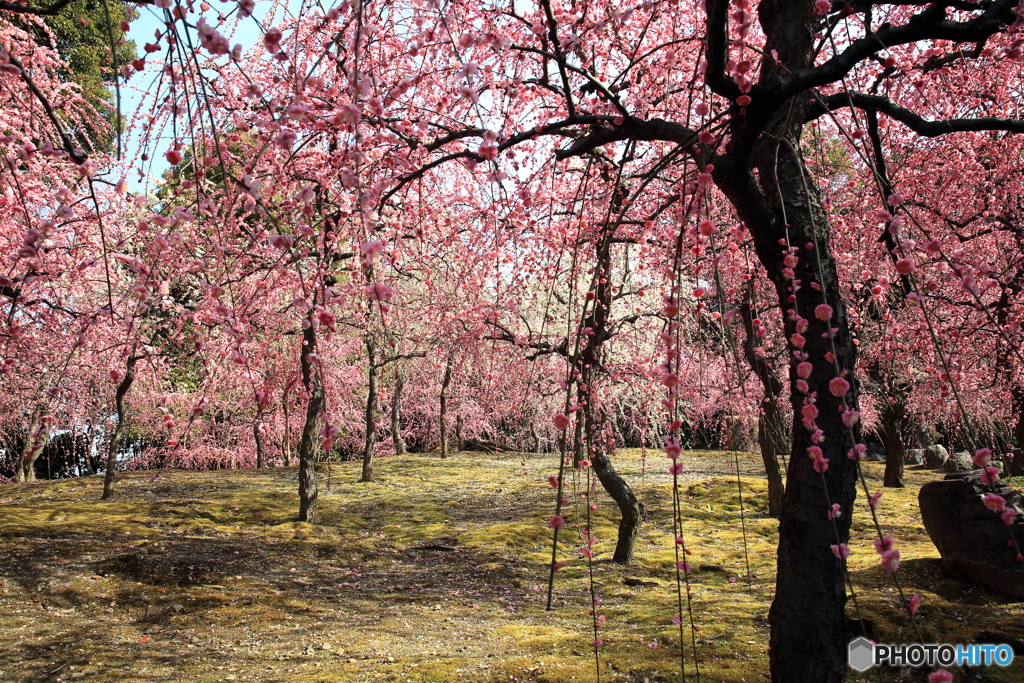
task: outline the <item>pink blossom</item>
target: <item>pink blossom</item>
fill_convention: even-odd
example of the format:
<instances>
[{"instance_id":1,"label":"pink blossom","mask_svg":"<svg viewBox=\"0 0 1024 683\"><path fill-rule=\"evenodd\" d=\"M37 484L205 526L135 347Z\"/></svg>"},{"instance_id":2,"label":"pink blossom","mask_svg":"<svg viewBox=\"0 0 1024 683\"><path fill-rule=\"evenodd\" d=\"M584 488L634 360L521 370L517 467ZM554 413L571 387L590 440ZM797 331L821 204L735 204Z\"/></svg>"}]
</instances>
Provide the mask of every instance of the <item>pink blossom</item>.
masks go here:
<instances>
[{"instance_id":1,"label":"pink blossom","mask_svg":"<svg viewBox=\"0 0 1024 683\"><path fill-rule=\"evenodd\" d=\"M833 503L828 513L829 520L833 520L837 518L841 515L841 506L837 503Z\"/></svg>"},{"instance_id":2,"label":"pink blossom","mask_svg":"<svg viewBox=\"0 0 1024 683\"><path fill-rule=\"evenodd\" d=\"M896 549L883 551L881 565L886 571L895 572L900 568L900 551Z\"/></svg>"},{"instance_id":3,"label":"pink blossom","mask_svg":"<svg viewBox=\"0 0 1024 683\"><path fill-rule=\"evenodd\" d=\"M831 319L833 314L833 310L831 306L827 304L821 304L816 307L814 312L816 318L822 321L827 321Z\"/></svg>"},{"instance_id":4,"label":"pink blossom","mask_svg":"<svg viewBox=\"0 0 1024 683\"><path fill-rule=\"evenodd\" d=\"M982 448L977 450L973 458L975 466L982 468L987 466L991 460L992 452L990 448Z\"/></svg>"},{"instance_id":5,"label":"pink blossom","mask_svg":"<svg viewBox=\"0 0 1024 683\"><path fill-rule=\"evenodd\" d=\"M1008 508L1001 514L1001 518L1006 526L1012 526L1018 513L1014 508Z\"/></svg>"},{"instance_id":6,"label":"pink blossom","mask_svg":"<svg viewBox=\"0 0 1024 683\"><path fill-rule=\"evenodd\" d=\"M823 457L823 453L820 447L815 445L808 448L808 455L813 459L817 459Z\"/></svg>"},{"instance_id":7,"label":"pink blossom","mask_svg":"<svg viewBox=\"0 0 1024 683\"><path fill-rule=\"evenodd\" d=\"M677 475L683 472L683 463L677 462L671 465L669 469L669 473L673 475Z\"/></svg>"},{"instance_id":8,"label":"pink blossom","mask_svg":"<svg viewBox=\"0 0 1024 683\"><path fill-rule=\"evenodd\" d=\"M819 15L825 15L829 12L831 8L831 4L830 0L816 0L814 5L815 13Z\"/></svg>"},{"instance_id":9,"label":"pink blossom","mask_svg":"<svg viewBox=\"0 0 1024 683\"><path fill-rule=\"evenodd\" d=\"M843 412L842 419L844 426L851 427L858 423L860 420L861 415L859 411L853 410L847 410Z\"/></svg>"},{"instance_id":10,"label":"pink blossom","mask_svg":"<svg viewBox=\"0 0 1024 683\"><path fill-rule=\"evenodd\" d=\"M801 412L805 420L813 420L817 418L819 414L819 411L815 405L811 404L807 404L802 407Z\"/></svg>"},{"instance_id":11,"label":"pink blossom","mask_svg":"<svg viewBox=\"0 0 1024 683\"><path fill-rule=\"evenodd\" d=\"M809 377L813 369L813 365L810 363L805 361L800 363L797 367L797 372L798 376L805 379Z\"/></svg>"},{"instance_id":12,"label":"pink blossom","mask_svg":"<svg viewBox=\"0 0 1024 683\"><path fill-rule=\"evenodd\" d=\"M921 603L921 599L919 595L915 593L909 601L908 605L908 609L911 614L916 614Z\"/></svg>"},{"instance_id":13,"label":"pink blossom","mask_svg":"<svg viewBox=\"0 0 1024 683\"><path fill-rule=\"evenodd\" d=\"M394 293L392 288L388 284L378 282L378 283L364 287L365 294L372 300L382 302L387 302L391 300Z\"/></svg>"},{"instance_id":14,"label":"pink blossom","mask_svg":"<svg viewBox=\"0 0 1024 683\"><path fill-rule=\"evenodd\" d=\"M874 540L874 546L877 553L882 554L883 552L892 548L895 540L890 536L887 535L882 538Z\"/></svg>"},{"instance_id":15,"label":"pink blossom","mask_svg":"<svg viewBox=\"0 0 1024 683\"><path fill-rule=\"evenodd\" d=\"M265 33L263 41L265 47L270 54L275 54L281 52L281 47L280 42L283 36L281 31L276 28L272 28Z\"/></svg>"},{"instance_id":16,"label":"pink blossom","mask_svg":"<svg viewBox=\"0 0 1024 683\"><path fill-rule=\"evenodd\" d=\"M912 259L907 258L903 258L896 261L895 267L897 272L902 275L908 275L916 271L916 267Z\"/></svg>"},{"instance_id":17,"label":"pink blossom","mask_svg":"<svg viewBox=\"0 0 1024 683\"><path fill-rule=\"evenodd\" d=\"M554 423L556 427L560 430L565 430L569 425L569 418L563 413L558 413L554 418Z\"/></svg>"},{"instance_id":18,"label":"pink blossom","mask_svg":"<svg viewBox=\"0 0 1024 683\"><path fill-rule=\"evenodd\" d=\"M829 389L833 396L842 397L846 395L850 388L849 382L845 379L841 377L836 377L829 381Z\"/></svg>"},{"instance_id":19,"label":"pink blossom","mask_svg":"<svg viewBox=\"0 0 1024 683\"><path fill-rule=\"evenodd\" d=\"M995 512L1002 512L1006 510L1006 499L996 494L989 493L984 495L983 496L983 501L986 507Z\"/></svg>"},{"instance_id":20,"label":"pink blossom","mask_svg":"<svg viewBox=\"0 0 1024 683\"><path fill-rule=\"evenodd\" d=\"M681 447L677 440L673 437L665 437L665 447L666 455L671 459L676 460L680 455L681 451Z\"/></svg>"},{"instance_id":21,"label":"pink blossom","mask_svg":"<svg viewBox=\"0 0 1024 683\"><path fill-rule=\"evenodd\" d=\"M688 562L684 560L677 561L677 568L681 571L688 574L691 570L691 566Z\"/></svg>"},{"instance_id":22,"label":"pink blossom","mask_svg":"<svg viewBox=\"0 0 1024 683\"><path fill-rule=\"evenodd\" d=\"M716 232L716 228L713 222L707 219L701 220L698 225L698 229L701 235L706 236L711 236Z\"/></svg>"},{"instance_id":23,"label":"pink blossom","mask_svg":"<svg viewBox=\"0 0 1024 683\"><path fill-rule=\"evenodd\" d=\"M790 336L790 341L792 345L796 348L801 349L806 345L806 339L799 333L795 333Z\"/></svg>"},{"instance_id":24,"label":"pink blossom","mask_svg":"<svg viewBox=\"0 0 1024 683\"><path fill-rule=\"evenodd\" d=\"M928 683L953 683L955 677L950 672L944 669L939 669L929 674L928 679Z\"/></svg>"},{"instance_id":25,"label":"pink blossom","mask_svg":"<svg viewBox=\"0 0 1024 683\"><path fill-rule=\"evenodd\" d=\"M823 473L828 470L829 464L829 459L821 457L823 458L816 458L813 463L814 469L819 473Z\"/></svg>"},{"instance_id":26,"label":"pink blossom","mask_svg":"<svg viewBox=\"0 0 1024 683\"><path fill-rule=\"evenodd\" d=\"M993 466L989 466L984 468L980 476L981 483L992 484L998 482L1000 473L999 469Z\"/></svg>"},{"instance_id":27,"label":"pink blossom","mask_svg":"<svg viewBox=\"0 0 1024 683\"><path fill-rule=\"evenodd\" d=\"M803 379L799 379L796 383L797 389L800 393L804 393L804 394L808 393L809 389L808 383Z\"/></svg>"},{"instance_id":28,"label":"pink blossom","mask_svg":"<svg viewBox=\"0 0 1024 683\"><path fill-rule=\"evenodd\" d=\"M838 559L843 560L849 557L851 551L845 543L838 544L830 545L830 548L833 553Z\"/></svg>"},{"instance_id":29,"label":"pink blossom","mask_svg":"<svg viewBox=\"0 0 1024 683\"><path fill-rule=\"evenodd\" d=\"M166 160L172 165L178 165L182 160L182 154L179 150L171 149L166 152L165 155Z\"/></svg>"},{"instance_id":30,"label":"pink blossom","mask_svg":"<svg viewBox=\"0 0 1024 683\"><path fill-rule=\"evenodd\" d=\"M557 489L559 484L559 477L555 475L552 475L547 478L547 480L551 487Z\"/></svg>"},{"instance_id":31,"label":"pink blossom","mask_svg":"<svg viewBox=\"0 0 1024 683\"><path fill-rule=\"evenodd\" d=\"M566 565L566 561L556 561L552 566L553 570L556 571L560 570L562 568Z\"/></svg>"},{"instance_id":32,"label":"pink blossom","mask_svg":"<svg viewBox=\"0 0 1024 683\"><path fill-rule=\"evenodd\" d=\"M877 511L879 504L883 494L882 491L878 491L871 496L869 503L870 506L873 511Z\"/></svg>"},{"instance_id":33,"label":"pink blossom","mask_svg":"<svg viewBox=\"0 0 1024 683\"><path fill-rule=\"evenodd\" d=\"M565 522L564 518L560 515L553 515L549 521L549 525L552 529L559 530L565 526Z\"/></svg>"}]
</instances>

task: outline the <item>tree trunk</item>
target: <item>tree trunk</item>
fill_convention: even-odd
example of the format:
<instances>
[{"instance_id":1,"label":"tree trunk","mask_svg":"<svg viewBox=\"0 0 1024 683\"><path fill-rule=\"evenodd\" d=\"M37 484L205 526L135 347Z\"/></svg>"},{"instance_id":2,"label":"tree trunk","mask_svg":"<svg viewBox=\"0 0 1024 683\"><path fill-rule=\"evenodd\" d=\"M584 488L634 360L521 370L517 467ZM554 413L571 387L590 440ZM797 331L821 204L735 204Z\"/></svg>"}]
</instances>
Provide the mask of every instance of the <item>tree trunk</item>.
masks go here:
<instances>
[{"instance_id":1,"label":"tree trunk","mask_svg":"<svg viewBox=\"0 0 1024 683\"><path fill-rule=\"evenodd\" d=\"M310 355L317 352L317 337L315 328L310 325L303 330L303 345L300 362L302 381L309 395L309 399L298 451L299 467L299 504L298 521L315 523L317 519L317 511L318 489L315 470L325 398L324 389Z\"/></svg>"},{"instance_id":2,"label":"tree trunk","mask_svg":"<svg viewBox=\"0 0 1024 683\"><path fill-rule=\"evenodd\" d=\"M903 488L905 449L902 437L902 426L904 419L905 406L901 398L897 398L895 403L891 404L887 402L883 402L881 413L882 420L880 432L880 436L886 449L886 462L883 485L884 487Z\"/></svg>"},{"instance_id":3,"label":"tree trunk","mask_svg":"<svg viewBox=\"0 0 1024 683\"><path fill-rule=\"evenodd\" d=\"M845 456L852 446L839 406L857 409L858 384L849 374L850 390L844 397L833 397L828 384L837 375L834 366L850 374L856 366L856 355L829 240L830 231L820 197L798 152L810 94L801 93L782 106L764 97L746 108L745 116L735 116L725 152L714 159L713 180L725 192L751 234L756 252L775 288L790 346L790 387L794 413L792 447L779 530L776 591L769 615L771 676L774 683L840 683L846 676L847 651L845 574L843 563L829 550L831 545L848 542L852 507L856 494L857 464ZM782 78L785 71L810 67L818 21L811 2L764 0L757 9L767 39L763 54L778 55L761 63L761 82ZM825 435L821 443L811 441L813 432L803 424L804 399L816 391L814 427ZM808 448L818 445L829 466L822 474L816 470ZM807 392L801 391L797 365L810 362ZM827 322L816 318L815 308L823 303L831 306L832 316ZM729 11L723 0L708 1L708 14ZM827 513L834 502L846 513L830 522ZM828 333L830 326L835 328L833 359ZM798 260L791 269L783 260L791 254ZM859 426L855 424L853 438L859 441Z\"/></svg>"},{"instance_id":4,"label":"tree trunk","mask_svg":"<svg viewBox=\"0 0 1024 683\"><path fill-rule=\"evenodd\" d=\"M784 484L779 462L779 455L785 452L780 447L785 439L782 433L784 429L782 412L777 402L783 390L783 385L774 368L757 351L757 332L754 328L752 307L754 279L751 279L745 300L739 308L745 332L745 337L743 345L744 356L748 364L760 380L763 392L758 419L758 440L768 483L769 514L776 519L781 517L784 492Z\"/></svg>"},{"instance_id":5,"label":"tree trunk","mask_svg":"<svg viewBox=\"0 0 1024 683\"><path fill-rule=\"evenodd\" d=\"M401 455L407 453L407 448L401 433L401 396L404 384L404 377L400 369L396 367L395 376L395 385L392 399L391 412L391 431L394 448L397 455Z\"/></svg>"},{"instance_id":6,"label":"tree trunk","mask_svg":"<svg viewBox=\"0 0 1024 683\"><path fill-rule=\"evenodd\" d=\"M265 447L262 431L260 429L260 420L257 420L253 425L253 432L256 449L257 460L256 465L257 469L262 469L266 466Z\"/></svg>"},{"instance_id":7,"label":"tree trunk","mask_svg":"<svg viewBox=\"0 0 1024 683\"><path fill-rule=\"evenodd\" d=\"M120 442L124 430L126 419L126 408L124 404L124 399L135 378L135 368L138 357L131 353L128 358L126 364L126 371L116 390L115 399L115 405L117 421L114 431L109 441L103 490L101 500L110 500L114 494L114 485L116 477L117 459Z\"/></svg>"},{"instance_id":8,"label":"tree trunk","mask_svg":"<svg viewBox=\"0 0 1024 683\"><path fill-rule=\"evenodd\" d=\"M1016 416L1013 433L1017 448L1024 449L1024 386L1018 385L1014 385L1011 390L1013 411Z\"/></svg>"},{"instance_id":9,"label":"tree trunk","mask_svg":"<svg viewBox=\"0 0 1024 683\"><path fill-rule=\"evenodd\" d=\"M368 390L365 411L365 435L361 477L360 482L371 482L373 478L373 459L376 442L376 424L378 393L378 381L379 369L376 363L376 343L368 331L365 337L365 344L368 356Z\"/></svg>"},{"instance_id":10,"label":"tree trunk","mask_svg":"<svg viewBox=\"0 0 1024 683\"><path fill-rule=\"evenodd\" d=\"M612 299L611 256L611 236L616 226L612 225L604 228L596 246L596 288L594 305L583 325L591 330L584 347L580 349L578 365L580 370L580 398L583 405L583 420L577 420L577 450L573 455L578 467L584 440L579 429L581 422L585 423L585 433L593 436L589 455L594 471L603 487L616 504L620 514L616 546L612 561L621 564L629 564L633 558L636 541L640 531L643 509L627 482L615 470L607 454L601 432L608 415L599 408L593 386L601 365L601 344L611 337L608 327ZM621 196L617 194L612 203L617 204Z\"/></svg>"},{"instance_id":11,"label":"tree trunk","mask_svg":"<svg viewBox=\"0 0 1024 683\"><path fill-rule=\"evenodd\" d=\"M284 426L282 441L282 452L284 467L290 467L291 444L290 439L290 422L289 415L290 411L289 388L286 387L283 395L282 402Z\"/></svg>"},{"instance_id":12,"label":"tree trunk","mask_svg":"<svg viewBox=\"0 0 1024 683\"><path fill-rule=\"evenodd\" d=\"M447 417L447 393L451 380L453 357L449 355L446 365L445 371L442 382L440 394L440 409L439 420L440 442L440 454L442 458L448 458Z\"/></svg>"},{"instance_id":13,"label":"tree trunk","mask_svg":"<svg viewBox=\"0 0 1024 683\"><path fill-rule=\"evenodd\" d=\"M34 465L44 446L42 418L43 412L42 406L36 406L31 415L29 428L23 443L16 470L16 480L21 483L36 481Z\"/></svg>"},{"instance_id":14,"label":"tree trunk","mask_svg":"<svg viewBox=\"0 0 1024 683\"><path fill-rule=\"evenodd\" d=\"M463 428L463 417L460 411L456 416L456 421L454 445L454 449L456 452L460 452L464 449Z\"/></svg>"}]
</instances>

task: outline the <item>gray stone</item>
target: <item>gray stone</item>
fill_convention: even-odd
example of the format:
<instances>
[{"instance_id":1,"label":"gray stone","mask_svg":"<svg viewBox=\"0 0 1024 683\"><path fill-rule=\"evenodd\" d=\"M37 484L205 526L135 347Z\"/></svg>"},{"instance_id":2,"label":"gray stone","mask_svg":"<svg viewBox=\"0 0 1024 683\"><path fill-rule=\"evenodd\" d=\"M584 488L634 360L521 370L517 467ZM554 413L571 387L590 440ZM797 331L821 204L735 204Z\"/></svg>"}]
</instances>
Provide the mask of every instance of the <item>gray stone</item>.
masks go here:
<instances>
[{"instance_id":1,"label":"gray stone","mask_svg":"<svg viewBox=\"0 0 1024 683\"><path fill-rule=\"evenodd\" d=\"M919 465L923 464L925 455L925 449L909 449L906 453L905 464L914 465Z\"/></svg>"},{"instance_id":2,"label":"gray stone","mask_svg":"<svg viewBox=\"0 0 1024 683\"><path fill-rule=\"evenodd\" d=\"M945 462L942 467L942 471L947 473L964 472L974 469L973 459L969 453L965 451L959 451L952 454Z\"/></svg>"},{"instance_id":3,"label":"gray stone","mask_svg":"<svg viewBox=\"0 0 1024 683\"><path fill-rule=\"evenodd\" d=\"M925 449L924 464L930 469L940 469L949 457L948 453L944 446L936 444Z\"/></svg>"},{"instance_id":4,"label":"gray stone","mask_svg":"<svg viewBox=\"0 0 1024 683\"><path fill-rule=\"evenodd\" d=\"M871 442L867 444L866 458L865 459L869 461L882 462L886 461L886 450L882 444L875 442Z\"/></svg>"},{"instance_id":5,"label":"gray stone","mask_svg":"<svg viewBox=\"0 0 1024 683\"><path fill-rule=\"evenodd\" d=\"M1024 562L1016 559L1016 549L1008 544L1011 539L1010 531L1002 520L1000 514L986 507L983 501L983 494L994 493L1003 497L1018 514L1012 525L1013 532L1018 539L1024 539L1024 496L1005 483L983 484L980 479L981 469L945 475L943 480L926 483L919 492L919 505L925 527L948 569L961 573L1001 594L1020 600L1024 598Z\"/></svg>"}]
</instances>

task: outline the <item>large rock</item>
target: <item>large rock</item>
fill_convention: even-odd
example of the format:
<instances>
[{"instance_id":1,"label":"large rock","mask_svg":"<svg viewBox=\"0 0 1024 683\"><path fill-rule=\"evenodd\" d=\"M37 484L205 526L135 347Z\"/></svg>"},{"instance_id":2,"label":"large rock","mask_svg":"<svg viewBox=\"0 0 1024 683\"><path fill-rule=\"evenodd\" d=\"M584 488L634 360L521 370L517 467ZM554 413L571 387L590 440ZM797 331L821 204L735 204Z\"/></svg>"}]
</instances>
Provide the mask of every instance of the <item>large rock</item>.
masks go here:
<instances>
[{"instance_id":1,"label":"large rock","mask_svg":"<svg viewBox=\"0 0 1024 683\"><path fill-rule=\"evenodd\" d=\"M942 471L948 473L965 472L974 469L973 459L969 453L965 451L955 452L942 464Z\"/></svg>"},{"instance_id":2,"label":"large rock","mask_svg":"<svg viewBox=\"0 0 1024 683\"><path fill-rule=\"evenodd\" d=\"M908 449L905 456L905 464L914 465L921 465L924 461L925 449Z\"/></svg>"},{"instance_id":3,"label":"large rock","mask_svg":"<svg viewBox=\"0 0 1024 683\"><path fill-rule=\"evenodd\" d=\"M871 442L867 444L866 459L867 461L883 462L886 460L887 452L883 445L877 442Z\"/></svg>"},{"instance_id":4,"label":"large rock","mask_svg":"<svg viewBox=\"0 0 1024 683\"><path fill-rule=\"evenodd\" d=\"M930 469L940 469L949 457L947 450L942 445L936 444L928 447L925 451L924 464Z\"/></svg>"},{"instance_id":5,"label":"large rock","mask_svg":"<svg viewBox=\"0 0 1024 683\"><path fill-rule=\"evenodd\" d=\"M980 479L981 469L945 475L943 480L930 482L924 485L919 492L919 505L926 530L941 555L945 566L951 570L964 574L997 592L1016 599L1024 599L1024 563L1016 559L1016 549L1008 546L1011 536L1000 515L986 507L982 498L985 493L995 493L1006 499L1008 505L1019 512L1024 511L1024 495L1002 482L991 485L982 484ZM1018 539L1024 539L1024 518L1019 513L1013 525L1013 532Z\"/></svg>"}]
</instances>

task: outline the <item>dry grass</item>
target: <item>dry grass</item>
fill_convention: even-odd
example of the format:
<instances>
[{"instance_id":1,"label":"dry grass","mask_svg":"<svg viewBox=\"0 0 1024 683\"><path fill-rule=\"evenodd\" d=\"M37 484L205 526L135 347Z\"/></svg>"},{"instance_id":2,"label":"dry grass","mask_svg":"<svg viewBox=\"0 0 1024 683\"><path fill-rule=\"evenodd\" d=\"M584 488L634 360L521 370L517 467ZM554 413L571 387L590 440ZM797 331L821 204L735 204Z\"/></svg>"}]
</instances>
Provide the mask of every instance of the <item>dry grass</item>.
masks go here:
<instances>
[{"instance_id":1,"label":"dry grass","mask_svg":"<svg viewBox=\"0 0 1024 683\"><path fill-rule=\"evenodd\" d=\"M327 682L594 681L595 673L588 618L587 567L574 526L587 507L571 504L562 557L569 563L558 575L556 610L546 613L543 602L553 492L545 480L557 461L550 456L500 456L466 453L444 460L428 454L380 459L375 484L358 484L356 463L337 464L321 497L322 517L317 527L292 521L297 502L294 471L168 472L158 480L139 472L122 478L115 502L100 502L98 478L5 487L0 490L0 681L322 681ZM756 456L741 455L748 555L753 577L748 589L736 484L730 455L693 451L686 456L685 525L694 568L694 605L702 680L734 682L767 680L767 613L773 590L776 523L765 514L766 488ZM672 622L676 602L669 481L660 458L644 467L639 451L623 451L617 461L650 512L632 568L598 561L593 568L606 620L600 654L602 681L679 681L679 630ZM908 489L887 492L880 512L904 555L904 587L922 595L921 622L929 640L961 642L1024 639L1024 611L1020 606L944 571L917 515L916 488L937 474L911 470ZM913 641L886 574L878 568L866 517L855 519L851 566L862 612L880 641ZM607 498L601 496L593 522L599 559L611 555L617 518ZM1020 664L1009 670L979 670L984 681L1024 680ZM924 680L909 669L866 678L873 681ZM872 486L880 486L881 465L867 464ZM688 679L695 673L688 642Z\"/></svg>"}]
</instances>

